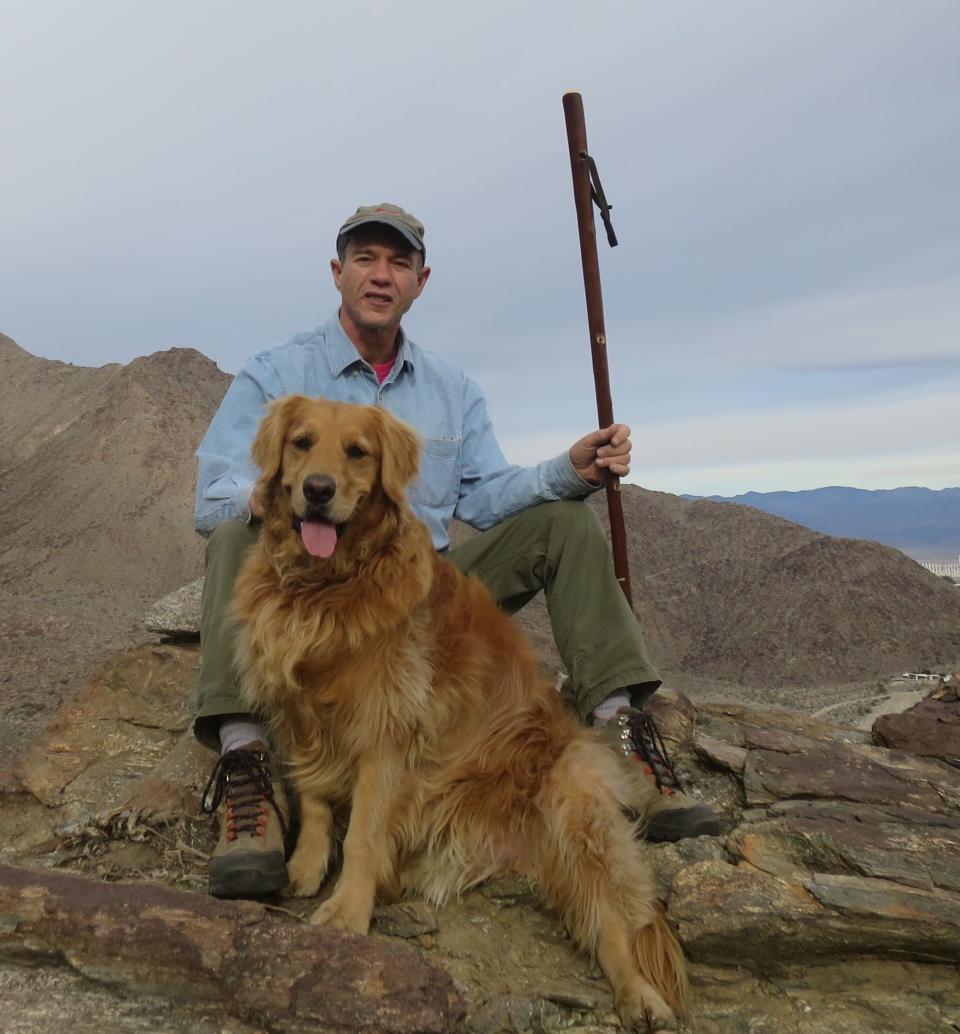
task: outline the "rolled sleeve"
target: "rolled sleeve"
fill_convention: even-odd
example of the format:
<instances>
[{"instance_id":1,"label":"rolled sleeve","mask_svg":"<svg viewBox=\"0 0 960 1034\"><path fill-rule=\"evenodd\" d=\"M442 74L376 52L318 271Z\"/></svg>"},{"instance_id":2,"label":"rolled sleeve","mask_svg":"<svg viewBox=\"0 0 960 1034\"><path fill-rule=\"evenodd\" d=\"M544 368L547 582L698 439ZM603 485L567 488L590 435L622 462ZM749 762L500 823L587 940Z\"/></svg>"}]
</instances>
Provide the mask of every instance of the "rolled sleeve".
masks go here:
<instances>
[{"instance_id":1,"label":"rolled sleeve","mask_svg":"<svg viewBox=\"0 0 960 1034\"><path fill-rule=\"evenodd\" d=\"M597 488L584 480L575 471L566 453L532 467L522 467L508 464L496 439L482 391L473 381L465 377L462 461L459 497L454 516L474 527L483 530L537 503L582 497Z\"/></svg>"},{"instance_id":2,"label":"rolled sleeve","mask_svg":"<svg viewBox=\"0 0 960 1034\"><path fill-rule=\"evenodd\" d=\"M603 485L587 481L578 474L573 466L569 456L569 452L564 452L553 459L541 464L544 480L551 497L557 499L568 499L581 497L592 493L600 489Z\"/></svg>"}]
</instances>

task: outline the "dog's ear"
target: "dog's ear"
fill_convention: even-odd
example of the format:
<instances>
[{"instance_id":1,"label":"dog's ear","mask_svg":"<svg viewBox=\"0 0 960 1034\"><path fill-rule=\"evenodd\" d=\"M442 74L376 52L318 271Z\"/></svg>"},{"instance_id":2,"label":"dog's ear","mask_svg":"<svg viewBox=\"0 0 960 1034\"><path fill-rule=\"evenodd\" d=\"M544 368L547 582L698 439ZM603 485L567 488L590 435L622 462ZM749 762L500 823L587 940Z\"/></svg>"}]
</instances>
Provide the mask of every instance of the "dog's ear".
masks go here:
<instances>
[{"instance_id":1,"label":"dog's ear","mask_svg":"<svg viewBox=\"0 0 960 1034\"><path fill-rule=\"evenodd\" d=\"M379 434L381 454L381 482L385 495L395 503L400 504L404 501L406 488L416 475L419 465L420 439L414 429L382 409L375 409L379 422Z\"/></svg>"},{"instance_id":2,"label":"dog's ear","mask_svg":"<svg viewBox=\"0 0 960 1034\"><path fill-rule=\"evenodd\" d=\"M281 468L285 441L288 430L303 402L308 401L304 396L288 395L273 401L269 404L259 426L251 447L251 455L261 474L259 483L270 483L279 473Z\"/></svg>"}]
</instances>

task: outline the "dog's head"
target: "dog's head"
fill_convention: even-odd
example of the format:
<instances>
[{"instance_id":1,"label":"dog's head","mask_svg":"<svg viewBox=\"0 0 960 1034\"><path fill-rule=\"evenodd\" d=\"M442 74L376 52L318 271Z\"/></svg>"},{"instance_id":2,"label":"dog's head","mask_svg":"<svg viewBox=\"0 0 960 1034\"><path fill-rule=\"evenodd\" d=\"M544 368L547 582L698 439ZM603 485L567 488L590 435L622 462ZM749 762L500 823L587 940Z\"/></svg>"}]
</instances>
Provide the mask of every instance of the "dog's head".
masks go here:
<instances>
[{"instance_id":1,"label":"dog's head","mask_svg":"<svg viewBox=\"0 0 960 1034\"><path fill-rule=\"evenodd\" d=\"M366 514L405 507L405 490L418 471L419 440L414 430L382 409L290 395L271 403L254 439L251 455L262 473L256 489L268 512L268 521L291 524L311 556L331 557L339 538Z\"/></svg>"}]
</instances>

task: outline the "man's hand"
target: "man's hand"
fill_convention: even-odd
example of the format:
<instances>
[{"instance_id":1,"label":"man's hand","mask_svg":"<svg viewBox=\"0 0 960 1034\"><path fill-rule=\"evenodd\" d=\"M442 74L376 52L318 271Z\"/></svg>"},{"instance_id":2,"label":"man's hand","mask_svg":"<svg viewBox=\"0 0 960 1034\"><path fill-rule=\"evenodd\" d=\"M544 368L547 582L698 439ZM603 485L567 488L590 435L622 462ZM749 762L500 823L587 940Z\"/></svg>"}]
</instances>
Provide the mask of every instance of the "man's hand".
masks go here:
<instances>
[{"instance_id":1,"label":"man's hand","mask_svg":"<svg viewBox=\"0 0 960 1034\"><path fill-rule=\"evenodd\" d=\"M263 520L265 516L265 508L255 487L250 493L249 502L249 506L252 516L258 519Z\"/></svg>"},{"instance_id":2,"label":"man's hand","mask_svg":"<svg viewBox=\"0 0 960 1034\"><path fill-rule=\"evenodd\" d=\"M630 428L623 424L615 424L606 428L591 432L575 443L569 450L569 456L576 473L586 481L596 484L602 482L604 470L609 470L614 474L621 477L627 475L630 470L629 460L631 448L630 435Z\"/></svg>"}]
</instances>

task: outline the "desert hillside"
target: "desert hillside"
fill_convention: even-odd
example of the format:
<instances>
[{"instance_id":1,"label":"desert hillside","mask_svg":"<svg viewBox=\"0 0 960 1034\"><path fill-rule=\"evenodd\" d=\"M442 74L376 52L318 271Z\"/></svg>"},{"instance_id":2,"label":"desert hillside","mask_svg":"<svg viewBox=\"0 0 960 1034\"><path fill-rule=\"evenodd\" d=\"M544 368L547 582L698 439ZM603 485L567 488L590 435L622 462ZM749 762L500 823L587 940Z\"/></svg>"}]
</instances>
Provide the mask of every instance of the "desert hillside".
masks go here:
<instances>
[{"instance_id":1,"label":"desert hillside","mask_svg":"<svg viewBox=\"0 0 960 1034\"><path fill-rule=\"evenodd\" d=\"M144 639L141 618L148 603L202 573L202 542L192 529L195 449L231 378L198 351L178 348L94 369L37 358L0 335L0 646L3 722L0 746L12 747L37 727L107 652ZM960 593L894 549L858 540L832 538L759 511L623 486L635 599L655 659L672 685L695 693L775 701L802 709L822 705L852 683L869 683L911 667L954 667L960 659ZM522 621L545 655L550 649L545 610L534 605ZM603 496L591 501L602 517Z\"/></svg>"},{"instance_id":2,"label":"desert hillside","mask_svg":"<svg viewBox=\"0 0 960 1034\"><path fill-rule=\"evenodd\" d=\"M87 368L32 356L7 337L0 335L0 592L0 679L3 720L0 746L12 747L43 720L105 654L144 638L139 614L157 594L198 576L202 569L202 542L192 529L193 452L230 379L199 352L176 348L121 365Z\"/></svg>"},{"instance_id":3,"label":"desert hillside","mask_svg":"<svg viewBox=\"0 0 960 1034\"><path fill-rule=\"evenodd\" d=\"M28 579L34 588L56 591L82 581L114 591L136 591L152 596L159 584L173 586L196 575L201 543L192 529L192 494L195 477L194 450L230 379L196 350L173 349L136 360L124 366L114 364L93 370L31 357L7 339L0 341L0 427L6 452L0 455L0 520L4 529L2 583Z\"/></svg>"},{"instance_id":4,"label":"desert hillside","mask_svg":"<svg viewBox=\"0 0 960 1034\"><path fill-rule=\"evenodd\" d=\"M910 668L950 666L960 657L960 592L897 550L868 541L831 537L756 510L703 501L688 502L678 497L623 487L635 597L655 655L669 672L786 692L780 702L790 704L790 690L879 678Z\"/></svg>"}]
</instances>

